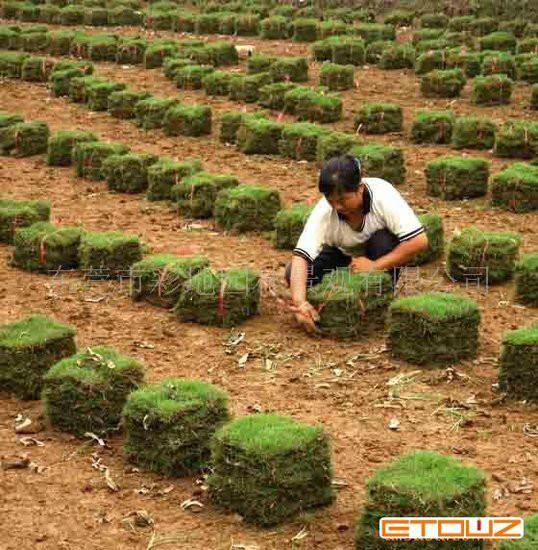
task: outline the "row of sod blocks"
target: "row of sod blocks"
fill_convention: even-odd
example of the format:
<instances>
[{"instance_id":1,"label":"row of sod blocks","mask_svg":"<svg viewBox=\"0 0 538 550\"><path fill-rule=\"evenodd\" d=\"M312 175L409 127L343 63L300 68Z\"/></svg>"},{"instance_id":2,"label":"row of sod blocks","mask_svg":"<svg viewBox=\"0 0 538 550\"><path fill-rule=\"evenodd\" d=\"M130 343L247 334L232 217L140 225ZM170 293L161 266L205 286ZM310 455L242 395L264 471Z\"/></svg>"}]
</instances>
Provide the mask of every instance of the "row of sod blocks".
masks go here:
<instances>
[{"instance_id":1,"label":"row of sod blocks","mask_svg":"<svg viewBox=\"0 0 538 550\"><path fill-rule=\"evenodd\" d=\"M21 117L15 118L8 113L0 113L0 155L19 157L23 157L46 153L50 131L47 123L38 121L27 122L23 122Z\"/></svg>"}]
</instances>

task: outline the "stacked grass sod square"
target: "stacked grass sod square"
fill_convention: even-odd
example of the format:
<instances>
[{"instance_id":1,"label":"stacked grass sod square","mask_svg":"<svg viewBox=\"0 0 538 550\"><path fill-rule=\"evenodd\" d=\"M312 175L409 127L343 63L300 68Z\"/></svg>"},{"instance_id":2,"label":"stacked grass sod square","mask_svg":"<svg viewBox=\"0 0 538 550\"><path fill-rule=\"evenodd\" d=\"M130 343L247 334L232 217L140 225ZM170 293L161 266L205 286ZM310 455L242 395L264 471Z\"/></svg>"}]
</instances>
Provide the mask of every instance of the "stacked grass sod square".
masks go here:
<instances>
[{"instance_id":1,"label":"stacked grass sod square","mask_svg":"<svg viewBox=\"0 0 538 550\"><path fill-rule=\"evenodd\" d=\"M102 169L103 162L108 157L114 155L120 155L128 153L129 149L126 145L115 142L89 141L91 142L79 142L75 144L72 153L72 159L75 166L77 176L86 178L97 181L105 179L105 175Z\"/></svg>"},{"instance_id":2,"label":"stacked grass sod square","mask_svg":"<svg viewBox=\"0 0 538 550\"><path fill-rule=\"evenodd\" d=\"M488 53L484 52L481 69L481 73L484 75L503 74L514 80L516 76L516 66L514 57L510 54L505 52L490 52Z\"/></svg>"},{"instance_id":3,"label":"stacked grass sod square","mask_svg":"<svg viewBox=\"0 0 538 550\"><path fill-rule=\"evenodd\" d=\"M491 179L491 197L492 205L517 213L528 212L538 210L538 166L522 163L515 163L504 170L494 175Z\"/></svg>"},{"instance_id":4,"label":"stacked grass sod square","mask_svg":"<svg viewBox=\"0 0 538 550\"><path fill-rule=\"evenodd\" d=\"M534 307L538 307L538 253L529 253L522 256L516 264L515 272L516 300L521 303Z\"/></svg>"},{"instance_id":5,"label":"stacked grass sod square","mask_svg":"<svg viewBox=\"0 0 538 550\"><path fill-rule=\"evenodd\" d=\"M333 36L324 40L318 41L313 44L311 49L312 55L317 61L329 61L344 65L350 64L356 66L364 65L366 58L365 44L362 40L349 36Z\"/></svg>"},{"instance_id":6,"label":"stacked grass sod square","mask_svg":"<svg viewBox=\"0 0 538 550\"><path fill-rule=\"evenodd\" d=\"M177 54L178 49L178 45L177 41L169 39L161 39L152 41L145 50L143 64L146 69L161 67L165 58Z\"/></svg>"},{"instance_id":7,"label":"stacked grass sod square","mask_svg":"<svg viewBox=\"0 0 538 550\"><path fill-rule=\"evenodd\" d=\"M319 122L324 123L336 122L342 118L343 104L341 98L336 95L322 93L314 89L303 87L299 87L286 93L284 97L285 104L285 108L288 113L293 114L301 121Z\"/></svg>"},{"instance_id":8,"label":"stacked grass sod square","mask_svg":"<svg viewBox=\"0 0 538 550\"><path fill-rule=\"evenodd\" d=\"M203 269L209 266L209 260L203 255L185 256L176 256L172 254L153 254L132 265L131 276L131 296L135 299L143 299L159 307L171 308L175 305L179 298L183 286L187 280Z\"/></svg>"},{"instance_id":9,"label":"stacked grass sod square","mask_svg":"<svg viewBox=\"0 0 538 550\"><path fill-rule=\"evenodd\" d=\"M411 266L418 266L438 259L443 255L444 249L444 230L441 215L434 213L426 213L417 215L420 222L424 226L428 241L428 245L426 249L418 253L408 264Z\"/></svg>"},{"instance_id":10,"label":"stacked grass sod square","mask_svg":"<svg viewBox=\"0 0 538 550\"><path fill-rule=\"evenodd\" d=\"M428 195L438 197L444 200L456 200L479 197L486 194L489 175L489 162L485 159L473 157L447 156L442 156L427 163L425 171Z\"/></svg>"},{"instance_id":11,"label":"stacked grass sod square","mask_svg":"<svg viewBox=\"0 0 538 550\"><path fill-rule=\"evenodd\" d=\"M483 548L483 541L479 540L464 541L460 540L409 541L387 540L381 538L379 534L379 522L382 517L481 517L486 515L486 475L474 466L467 466L452 457L425 450L417 450L402 455L376 471L366 482L365 506L357 523L355 545L356 550L404 550L418 547L429 550L479 550Z\"/></svg>"},{"instance_id":12,"label":"stacked grass sod square","mask_svg":"<svg viewBox=\"0 0 538 550\"><path fill-rule=\"evenodd\" d=\"M183 178L182 180L172 187L170 194L177 207L178 211L180 215L192 218L207 218L212 217L216 198L218 194L221 190L239 185L239 181L235 176L226 174L213 174L201 171Z\"/></svg>"},{"instance_id":13,"label":"stacked grass sod square","mask_svg":"<svg viewBox=\"0 0 538 550\"><path fill-rule=\"evenodd\" d=\"M73 150L76 144L82 142L89 142L98 141L98 136L94 133L90 131L80 130L60 130L51 136L48 141L47 156L47 164L51 166L70 166L72 163L72 156Z\"/></svg>"},{"instance_id":14,"label":"stacked grass sod square","mask_svg":"<svg viewBox=\"0 0 538 550\"><path fill-rule=\"evenodd\" d=\"M144 54L148 44L147 40L140 37L120 37L120 38L117 44L116 58L116 62L120 64L130 65L141 64L144 59Z\"/></svg>"},{"instance_id":15,"label":"stacked grass sod square","mask_svg":"<svg viewBox=\"0 0 538 550\"><path fill-rule=\"evenodd\" d=\"M69 68L71 69L58 70L54 70L49 77L49 87L52 94L56 97L67 96L69 93L71 79L84 76L82 69L78 68Z\"/></svg>"},{"instance_id":16,"label":"stacked grass sod square","mask_svg":"<svg viewBox=\"0 0 538 550\"><path fill-rule=\"evenodd\" d=\"M415 143L422 143L445 144L450 143L452 136L454 121L454 113L448 110L442 111L420 110L416 112L411 129L411 141Z\"/></svg>"},{"instance_id":17,"label":"stacked grass sod square","mask_svg":"<svg viewBox=\"0 0 538 550\"><path fill-rule=\"evenodd\" d=\"M269 76L273 82L287 81L296 82L308 82L308 60L304 57L278 57L271 65L269 69Z\"/></svg>"},{"instance_id":18,"label":"stacked grass sod square","mask_svg":"<svg viewBox=\"0 0 538 550\"><path fill-rule=\"evenodd\" d=\"M398 185L405 182L406 172L403 151L400 147L374 142L355 146L348 152L352 155L360 159L363 172L366 177L376 177L384 179L394 185Z\"/></svg>"},{"instance_id":19,"label":"stacked grass sod square","mask_svg":"<svg viewBox=\"0 0 538 550\"><path fill-rule=\"evenodd\" d=\"M113 117L121 119L131 119L135 118L136 114L135 108L137 103L142 100L151 97L149 93L141 91L136 91L125 89L126 90L113 91L108 97L108 111Z\"/></svg>"},{"instance_id":20,"label":"stacked grass sod square","mask_svg":"<svg viewBox=\"0 0 538 550\"><path fill-rule=\"evenodd\" d=\"M51 206L49 201L44 200L19 200L0 197L0 242L11 244L17 229L22 227L26 227L40 221L48 221L50 217Z\"/></svg>"},{"instance_id":21,"label":"stacked grass sod square","mask_svg":"<svg viewBox=\"0 0 538 550\"><path fill-rule=\"evenodd\" d=\"M208 95L217 96L225 96L229 95L231 87L231 81L238 76L237 75L228 71L214 71L205 75L202 80L202 86Z\"/></svg>"},{"instance_id":22,"label":"stacked grass sod square","mask_svg":"<svg viewBox=\"0 0 538 550\"><path fill-rule=\"evenodd\" d=\"M478 344L478 330L480 315L477 305L465 296L440 292L430 292L397 298L390 306L388 322L388 345L394 357L426 367L453 364L461 360L475 357Z\"/></svg>"},{"instance_id":23,"label":"stacked grass sod square","mask_svg":"<svg viewBox=\"0 0 538 550\"><path fill-rule=\"evenodd\" d=\"M163 126L165 116L168 110L179 103L178 99L159 97L151 97L138 101L135 105L135 116L137 125L145 130L160 128Z\"/></svg>"},{"instance_id":24,"label":"stacked grass sod square","mask_svg":"<svg viewBox=\"0 0 538 550\"><path fill-rule=\"evenodd\" d=\"M284 39L289 38L290 32L290 24L289 19L280 15L271 15L273 16L263 19L260 23L260 37L264 39Z\"/></svg>"},{"instance_id":25,"label":"stacked grass sod square","mask_svg":"<svg viewBox=\"0 0 538 550\"><path fill-rule=\"evenodd\" d=\"M25 122L23 116L19 114L6 111L0 111L0 130L21 122Z\"/></svg>"},{"instance_id":26,"label":"stacked grass sod square","mask_svg":"<svg viewBox=\"0 0 538 550\"><path fill-rule=\"evenodd\" d=\"M0 135L0 155L19 157L26 157L46 153L50 131L47 122L33 121L31 122L21 122L2 128Z\"/></svg>"},{"instance_id":27,"label":"stacked grass sod square","mask_svg":"<svg viewBox=\"0 0 538 550\"><path fill-rule=\"evenodd\" d=\"M260 96L260 91L262 87L270 83L270 78L269 73L264 72L248 75L243 75L237 74L229 81L229 96L231 100L239 101L243 101L247 103L253 103L258 101Z\"/></svg>"},{"instance_id":28,"label":"stacked grass sod square","mask_svg":"<svg viewBox=\"0 0 538 550\"><path fill-rule=\"evenodd\" d=\"M124 451L127 459L148 470L168 476L183 476L200 472L208 463L210 455L210 442L213 435L229 418L227 407L228 398L225 392L208 383L196 380L173 378L140 388L129 395L122 414L122 418L126 436Z\"/></svg>"},{"instance_id":29,"label":"stacked grass sod square","mask_svg":"<svg viewBox=\"0 0 538 550\"><path fill-rule=\"evenodd\" d=\"M518 540L508 540L500 542L499 550L534 550L538 544L538 513L524 518L524 522L525 530L523 538Z\"/></svg>"},{"instance_id":30,"label":"stacked grass sod square","mask_svg":"<svg viewBox=\"0 0 538 550\"><path fill-rule=\"evenodd\" d=\"M164 59L163 64L163 73L166 78L173 80L175 79L175 72L179 69L193 64L193 60L183 57L169 56Z\"/></svg>"},{"instance_id":31,"label":"stacked grass sod square","mask_svg":"<svg viewBox=\"0 0 538 550\"><path fill-rule=\"evenodd\" d=\"M319 311L319 321L317 325L323 335L339 339L363 339L371 335L383 326L387 310L393 294L391 276L385 272L353 273L348 269L337 269L324 276L320 283L310 288L307 295L308 301Z\"/></svg>"},{"instance_id":32,"label":"stacked grass sod square","mask_svg":"<svg viewBox=\"0 0 538 550\"><path fill-rule=\"evenodd\" d=\"M269 188L245 184L227 188L220 191L215 202L214 213L217 224L225 230L239 233L249 231L265 231L274 229L274 220L281 207L281 201L278 191Z\"/></svg>"},{"instance_id":33,"label":"stacked grass sod square","mask_svg":"<svg viewBox=\"0 0 538 550\"><path fill-rule=\"evenodd\" d=\"M461 116L455 119L452 135L452 146L456 149L468 149L489 150L494 146L497 127L494 122L486 118L475 116Z\"/></svg>"},{"instance_id":34,"label":"stacked grass sod square","mask_svg":"<svg viewBox=\"0 0 538 550\"><path fill-rule=\"evenodd\" d=\"M329 440L322 427L301 423L291 418L270 414L257 414L240 418L227 424L216 432L211 447L213 471L208 480L210 498L219 507L240 514L246 522L264 526L271 526L293 519L296 515L331 503L334 497L331 485L332 472Z\"/></svg>"},{"instance_id":35,"label":"stacked grass sod square","mask_svg":"<svg viewBox=\"0 0 538 550\"><path fill-rule=\"evenodd\" d=\"M70 78L69 81L68 95L70 100L76 103L86 103L88 100L90 87L99 84L109 82L109 81L101 77L97 77L92 75L85 75L87 76L74 77Z\"/></svg>"},{"instance_id":36,"label":"stacked grass sod square","mask_svg":"<svg viewBox=\"0 0 538 550\"><path fill-rule=\"evenodd\" d=\"M327 130L319 125L305 122L286 124L283 128L279 145L279 153L284 157L299 160L315 161L317 152L318 142L321 136L327 134Z\"/></svg>"},{"instance_id":37,"label":"stacked grass sod square","mask_svg":"<svg viewBox=\"0 0 538 550\"><path fill-rule=\"evenodd\" d=\"M457 47L448 50L446 60L447 64L449 68L458 68L462 70L468 78L472 78L480 74L481 70L483 56L483 52L468 51L470 50L465 47Z\"/></svg>"},{"instance_id":38,"label":"stacked grass sod square","mask_svg":"<svg viewBox=\"0 0 538 550\"><path fill-rule=\"evenodd\" d=\"M219 132L219 140L223 143L228 143L233 144L237 142L237 135L239 130L244 123L246 121L250 119L262 119L266 118L263 113L247 113L243 111L235 110L233 111L227 111L222 114L219 120L220 129Z\"/></svg>"},{"instance_id":39,"label":"stacked grass sod square","mask_svg":"<svg viewBox=\"0 0 538 550\"><path fill-rule=\"evenodd\" d=\"M433 70L443 70L447 68L447 52L444 50L428 50L417 56L415 63L415 70L416 74L421 75L425 74Z\"/></svg>"},{"instance_id":40,"label":"stacked grass sod square","mask_svg":"<svg viewBox=\"0 0 538 550\"><path fill-rule=\"evenodd\" d=\"M266 84L260 88L259 93L258 104L269 109L282 111L285 106L285 94L289 91L297 88L297 84L289 82L275 82L277 83Z\"/></svg>"},{"instance_id":41,"label":"stacked grass sod square","mask_svg":"<svg viewBox=\"0 0 538 550\"><path fill-rule=\"evenodd\" d=\"M0 390L12 392L21 399L39 399L43 382L43 376L51 366L61 359L72 355L76 350L74 339L75 329L43 315L32 315L11 323L0 326Z\"/></svg>"},{"instance_id":42,"label":"stacked grass sod square","mask_svg":"<svg viewBox=\"0 0 538 550\"><path fill-rule=\"evenodd\" d=\"M88 278L103 279L118 277L125 277L129 275L131 266L142 259L142 246L138 236L125 234L117 231L107 231L105 232L87 232L82 235L79 250L80 267L86 272Z\"/></svg>"},{"instance_id":43,"label":"stacked grass sod square","mask_svg":"<svg viewBox=\"0 0 538 550\"><path fill-rule=\"evenodd\" d=\"M318 20L311 18L297 18L293 20L293 40L299 42L313 42L317 40L318 36Z\"/></svg>"},{"instance_id":44,"label":"stacked grass sod square","mask_svg":"<svg viewBox=\"0 0 538 550\"><path fill-rule=\"evenodd\" d=\"M504 31L496 31L480 38L479 42L481 51L493 50L491 51L507 51L513 53L515 53L517 42L516 37L511 33Z\"/></svg>"},{"instance_id":45,"label":"stacked grass sod square","mask_svg":"<svg viewBox=\"0 0 538 550\"><path fill-rule=\"evenodd\" d=\"M148 184L148 168L159 159L156 155L144 153L125 153L127 154L112 155L103 160L102 169L103 175L106 180L110 191L129 193L140 193L146 191Z\"/></svg>"},{"instance_id":46,"label":"stacked grass sod square","mask_svg":"<svg viewBox=\"0 0 538 550\"><path fill-rule=\"evenodd\" d=\"M383 49L378 64L379 68L386 70L405 69L410 69L414 68L415 60L415 49L410 43L395 43L392 45Z\"/></svg>"},{"instance_id":47,"label":"stacked grass sod square","mask_svg":"<svg viewBox=\"0 0 538 550\"><path fill-rule=\"evenodd\" d=\"M513 276L516 262L518 258L521 239L520 235L514 232L492 232L482 231L475 227L471 226L454 235L448 247L447 264L447 274L453 279L460 281L476 281L493 283L504 282Z\"/></svg>"},{"instance_id":48,"label":"stacked grass sod square","mask_svg":"<svg viewBox=\"0 0 538 550\"><path fill-rule=\"evenodd\" d=\"M375 23L360 23L354 26L354 32L364 40L368 44L373 42L382 40L389 41L394 41L396 37L395 28L391 25L387 25Z\"/></svg>"},{"instance_id":49,"label":"stacked grass sod square","mask_svg":"<svg viewBox=\"0 0 538 550\"><path fill-rule=\"evenodd\" d=\"M14 247L12 259L12 264L26 270L54 274L60 269L73 269L78 267L79 263L78 249L83 231L81 227L58 226L42 221L16 230L14 238Z\"/></svg>"},{"instance_id":50,"label":"stacked grass sod square","mask_svg":"<svg viewBox=\"0 0 538 550\"><path fill-rule=\"evenodd\" d=\"M175 313L181 321L199 323L205 325L228 327L236 326L257 313L260 299L259 277L249 269L236 268L221 272L215 272L209 268L205 268L184 283L179 299L174 308Z\"/></svg>"},{"instance_id":51,"label":"stacked grass sod square","mask_svg":"<svg viewBox=\"0 0 538 550\"><path fill-rule=\"evenodd\" d=\"M183 161L179 161L166 157L161 157L158 161L149 166L147 173L148 175L148 187L146 196L149 201L166 200L171 199L171 189L180 182L184 178L201 171L203 166L200 161L196 159L186 159Z\"/></svg>"},{"instance_id":52,"label":"stacked grass sod square","mask_svg":"<svg viewBox=\"0 0 538 550\"><path fill-rule=\"evenodd\" d=\"M23 62L21 69L21 79L26 81L35 82L46 82L54 69L55 61L51 58L36 56L32 56L26 58Z\"/></svg>"},{"instance_id":53,"label":"stacked grass sod square","mask_svg":"<svg viewBox=\"0 0 538 550\"><path fill-rule=\"evenodd\" d=\"M282 132L284 128L283 124L263 118L245 117L238 129L236 137L238 147L244 154L279 154L279 142L282 136Z\"/></svg>"},{"instance_id":54,"label":"stacked grass sod square","mask_svg":"<svg viewBox=\"0 0 538 550\"><path fill-rule=\"evenodd\" d=\"M187 136L196 137L210 134L212 125L212 114L211 107L207 105L187 105L179 104L169 108L166 113L163 120L163 130L166 135L171 136Z\"/></svg>"},{"instance_id":55,"label":"stacked grass sod square","mask_svg":"<svg viewBox=\"0 0 538 550\"><path fill-rule=\"evenodd\" d=\"M509 398L520 400L525 400L529 402L538 402L538 324L531 325L508 332L503 335L501 355L499 361L498 377L500 390L506 393Z\"/></svg>"},{"instance_id":56,"label":"stacked grass sod square","mask_svg":"<svg viewBox=\"0 0 538 550\"><path fill-rule=\"evenodd\" d=\"M317 162L320 166L327 160L333 157L340 156L349 152L353 147L357 146L360 142L355 134L344 133L344 132L329 131L329 132L320 136L318 140L316 155Z\"/></svg>"},{"instance_id":57,"label":"stacked grass sod square","mask_svg":"<svg viewBox=\"0 0 538 550\"><path fill-rule=\"evenodd\" d=\"M320 85L325 86L332 91L338 91L351 89L355 86L354 79L354 65L341 65L330 62L326 62L321 65L320 72Z\"/></svg>"},{"instance_id":58,"label":"stacked grass sod square","mask_svg":"<svg viewBox=\"0 0 538 550\"><path fill-rule=\"evenodd\" d=\"M295 247L298 240L303 230L304 225L310 214L313 207L309 205L300 203L296 203L290 207L279 211L275 218L274 227L275 227L274 240L275 248L291 250Z\"/></svg>"},{"instance_id":59,"label":"stacked grass sod square","mask_svg":"<svg viewBox=\"0 0 538 550\"><path fill-rule=\"evenodd\" d=\"M398 105L390 103L364 103L359 110L355 118L355 128L360 132L375 134L381 134L401 131L403 122L403 113L402 108Z\"/></svg>"},{"instance_id":60,"label":"stacked grass sod square","mask_svg":"<svg viewBox=\"0 0 538 550\"><path fill-rule=\"evenodd\" d=\"M177 69L174 73L174 80L178 88L183 89L195 90L203 87L202 83L205 76L215 71L214 67L210 65L189 65Z\"/></svg>"},{"instance_id":61,"label":"stacked grass sod square","mask_svg":"<svg viewBox=\"0 0 538 550\"><path fill-rule=\"evenodd\" d=\"M117 430L121 417L121 413L129 394L143 382L143 369L138 360L121 354L115 349L103 346L81 349L75 354L59 361L50 368L43 379L42 403L44 412L51 425L57 429L80 436L87 432L105 436Z\"/></svg>"},{"instance_id":62,"label":"stacked grass sod square","mask_svg":"<svg viewBox=\"0 0 538 550\"><path fill-rule=\"evenodd\" d=\"M26 53L9 51L0 51L0 77L19 79L21 78L22 67L24 60L30 55Z\"/></svg>"},{"instance_id":63,"label":"stacked grass sod square","mask_svg":"<svg viewBox=\"0 0 538 550\"><path fill-rule=\"evenodd\" d=\"M517 158L530 159L538 156L538 122L516 121L508 121L501 125L496 135L494 151L495 156L502 157L513 157Z\"/></svg>"},{"instance_id":64,"label":"stacked grass sod square","mask_svg":"<svg viewBox=\"0 0 538 550\"><path fill-rule=\"evenodd\" d=\"M518 79L526 82L530 84L538 83L538 54L521 54L520 56L516 56L517 70ZM520 58L519 64L517 58Z\"/></svg>"},{"instance_id":65,"label":"stacked grass sod square","mask_svg":"<svg viewBox=\"0 0 538 550\"><path fill-rule=\"evenodd\" d=\"M425 97L432 98L451 98L458 97L465 84L465 77L463 73L460 69L449 69L445 70L433 70L423 76L421 80L420 87L421 92Z\"/></svg>"},{"instance_id":66,"label":"stacked grass sod square","mask_svg":"<svg viewBox=\"0 0 538 550\"><path fill-rule=\"evenodd\" d=\"M510 103L510 99L513 91L513 82L506 74L494 74L487 76L479 76L475 77L472 83L471 98L472 102L479 105L501 105Z\"/></svg>"},{"instance_id":67,"label":"stacked grass sod square","mask_svg":"<svg viewBox=\"0 0 538 550\"><path fill-rule=\"evenodd\" d=\"M254 74L263 72L267 72L271 66L278 58L275 56L263 54L255 54L247 59L246 72L249 74Z\"/></svg>"},{"instance_id":68,"label":"stacked grass sod square","mask_svg":"<svg viewBox=\"0 0 538 550\"><path fill-rule=\"evenodd\" d=\"M114 92L120 91L125 89L126 85L123 83L111 81L106 81L104 82L97 82L88 86L87 93L87 105L90 110L95 111L106 111L108 108L108 103L110 95Z\"/></svg>"}]
</instances>

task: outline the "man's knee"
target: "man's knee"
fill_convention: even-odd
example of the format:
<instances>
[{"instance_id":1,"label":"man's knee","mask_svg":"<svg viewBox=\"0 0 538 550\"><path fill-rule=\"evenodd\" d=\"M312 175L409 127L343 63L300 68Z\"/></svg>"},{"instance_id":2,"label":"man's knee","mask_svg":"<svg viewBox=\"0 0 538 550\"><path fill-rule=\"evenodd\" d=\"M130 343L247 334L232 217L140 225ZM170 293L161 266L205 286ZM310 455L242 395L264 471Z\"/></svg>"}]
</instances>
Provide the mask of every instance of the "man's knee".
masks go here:
<instances>
[{"instance_id":1,"label":"man's knee","mask_svg":"<svg viewBox=\"0 0 538 550\"><path fill-rule=\"evenodd\" d=\"M367 257L372 260L375 260L389 253L398 245L399 241L395 235L387 229L381 229L372 234L372 235L367 242L365 252Z\"/></svg>"}]
</instances>

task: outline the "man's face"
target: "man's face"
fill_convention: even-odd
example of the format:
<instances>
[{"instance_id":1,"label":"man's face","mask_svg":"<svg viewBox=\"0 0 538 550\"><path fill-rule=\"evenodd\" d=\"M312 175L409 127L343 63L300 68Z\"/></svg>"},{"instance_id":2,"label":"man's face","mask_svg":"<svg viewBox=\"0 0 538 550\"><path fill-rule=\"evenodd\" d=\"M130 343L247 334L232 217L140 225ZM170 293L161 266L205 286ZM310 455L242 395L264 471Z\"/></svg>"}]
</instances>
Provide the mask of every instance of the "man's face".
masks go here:
<instances>
[{"instance_id":1,"label":"man's face","mask_svg":"<svg viewBox=\"0 0 538 550\"><path fill-rule=\"evenodd\" d=\"M336 194L326 197L331 207L335 209L340 217L345 219L359 211L362 205L362 199L361 186L355 191L343 193L336 195Z\"/></svg>"}]
</instances>

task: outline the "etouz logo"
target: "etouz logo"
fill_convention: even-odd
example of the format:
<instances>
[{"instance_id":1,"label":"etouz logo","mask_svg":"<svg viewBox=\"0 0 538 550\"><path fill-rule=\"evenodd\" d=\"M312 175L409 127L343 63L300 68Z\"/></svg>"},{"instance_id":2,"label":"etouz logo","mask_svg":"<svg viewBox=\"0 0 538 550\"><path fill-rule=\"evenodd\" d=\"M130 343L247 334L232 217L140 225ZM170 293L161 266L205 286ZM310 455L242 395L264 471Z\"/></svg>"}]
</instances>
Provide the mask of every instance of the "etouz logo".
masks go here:
<instances>
[{"instance_id":1,"label":"etouz logo","mask_svg":"<svg viewBox=\"0 0 538 550\"><path fill-rule=\"evenodd\" d=\"M522 518L512 517L384 517L379 520L379 534L381 538L389 540L424 540L457 539L463 540L470 539L500 540L519 539L524 536L524 522Z\"/></svg>"}]
</instances>

